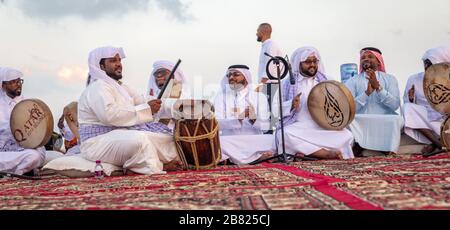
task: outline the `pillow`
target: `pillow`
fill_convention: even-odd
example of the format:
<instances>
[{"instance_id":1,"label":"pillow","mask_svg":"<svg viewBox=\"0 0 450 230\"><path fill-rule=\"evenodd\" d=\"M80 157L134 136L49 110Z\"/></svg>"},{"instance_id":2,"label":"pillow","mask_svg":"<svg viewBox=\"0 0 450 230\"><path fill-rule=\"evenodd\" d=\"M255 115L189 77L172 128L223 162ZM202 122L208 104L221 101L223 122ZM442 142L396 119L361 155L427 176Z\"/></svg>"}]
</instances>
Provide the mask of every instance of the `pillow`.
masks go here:
<instances>
[{"instance_id":1,"label":"pillow","mask_svg":"<svg viewBox=\"0 0 450 230\"><path fill-rule=\"evenodd\" d=\"M85 159L79 156L64 156L66 157L61 157L53 160L46 164L43 168L43 170L52 170L61 175L73 178L86 177L90 177L94 175L94 170L96 163ZM105 175L109 176L114 175L121 175L121 171L123 174L122 168L116 166L111 164L106 163L102 163Z\"/></svg>"},{"instance_id":2,"label":"pillow","mask_svg":"<svg viewBox=\"0 0 450 230\"><path fill-rule=\"evenodd\" d=\"M64 156L64 154L56 151L46 151L45 157L45 161L44 165L45 165L51 161L53 160Z\"/></svg>"}]
</instances>

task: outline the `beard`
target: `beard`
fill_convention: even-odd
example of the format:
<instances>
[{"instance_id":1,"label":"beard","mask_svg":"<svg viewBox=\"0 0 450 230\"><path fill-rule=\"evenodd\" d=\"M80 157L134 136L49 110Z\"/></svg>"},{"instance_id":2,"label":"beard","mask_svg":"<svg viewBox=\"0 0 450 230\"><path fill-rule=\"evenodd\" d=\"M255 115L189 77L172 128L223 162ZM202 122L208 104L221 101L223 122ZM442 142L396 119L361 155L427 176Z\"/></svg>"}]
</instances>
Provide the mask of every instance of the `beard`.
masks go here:
<instances>
[{"instance_id":1,"label":"beard","mask_svg":"<svg viewBox=\"0 0 450 230\"><path fill-rule=\"evenodd\" d=\"M15 98L21 96L22 89L20 88L19 88L15 90L7 90L5 91L7 95L11 97L11 98Z\"/></svg>"},{"instance_id":2,"label":"beard","mask_svg":"<svg viewBox=\"0 0 450 230\"><path fill-rule=\"evenodd\" d=\"M244 84L240 83L235 83L233 84L229 84L229 88L232 90L237 92L240 91L245 88Z\"/></svg>"},{"instance_id":3,"label":"beard","mask_svg":"<svg viewBox=\"0 0 450 230\"><path fill-rule=\"evenodd\" d=\"M318 71L318 69L316 68L310 68L306 70L302 69L301 72L303 76L308 77L312 77L316 76L316 75Z\"/></svg>"},{"instance_id":4,"label":"beard","mask_svg":"<svg viewBox=\"0 0 450 230\"><path fill-rule=\"evenodd\" d=\"M117 74L114 72L112 73L107 73L108 76L117 81L121 80L123 78L122 74Z\"/></svg>"},{"instance_id":5,"label":"beard","mask_svg":"<svg viewBox=\"0 0 450 230\"><path fill-rule=\"evenodd\" d=\"M258 36L257 39L258 42L262 42L262 37Z\"/></svg>"}]
</instances>

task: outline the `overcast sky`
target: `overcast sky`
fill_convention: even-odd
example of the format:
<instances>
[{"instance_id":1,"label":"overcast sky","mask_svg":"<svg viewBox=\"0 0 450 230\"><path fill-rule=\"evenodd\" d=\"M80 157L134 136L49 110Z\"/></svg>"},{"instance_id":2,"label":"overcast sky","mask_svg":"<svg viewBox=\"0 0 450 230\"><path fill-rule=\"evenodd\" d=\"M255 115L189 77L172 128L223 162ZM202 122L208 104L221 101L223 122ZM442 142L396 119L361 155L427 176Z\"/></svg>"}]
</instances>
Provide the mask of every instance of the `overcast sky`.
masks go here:
<instances>
[{"instance_id":1,"label":"overcast sky","mask_svg":"<svg viewBox=\"0 0 450 230\"><path fill-rule=\"evenodd\" d=\"M256 27L263 22L270 22L274 28L273 38L289 56L296 48L307 45L315 46L321 53L327 73L336 79L340 78L339 68L342 63L358 62L360 49L366 46L375 46L383 51L388 73L397 76L402 94L408 76L423 70L420 58L427 49L440 45L450 46L450 0L380 0L376 1L362 0L271 0L95 0L62 1L58 0L0 0L0 65L19 69L25 73L24 96L40 98L49 104L55 117L59 117L63 106L78 99L84 87L87 71L88 53L96 47L110 45L123 47L128 57L123 60L125 81L133 87L142 92L146 89L153 62L159 59L183 60L181 68L189 78L197 98L212 96L227 67L239 63L249 65L255 78L261 43L256 42Z\"/></svg>"}]
</instances>

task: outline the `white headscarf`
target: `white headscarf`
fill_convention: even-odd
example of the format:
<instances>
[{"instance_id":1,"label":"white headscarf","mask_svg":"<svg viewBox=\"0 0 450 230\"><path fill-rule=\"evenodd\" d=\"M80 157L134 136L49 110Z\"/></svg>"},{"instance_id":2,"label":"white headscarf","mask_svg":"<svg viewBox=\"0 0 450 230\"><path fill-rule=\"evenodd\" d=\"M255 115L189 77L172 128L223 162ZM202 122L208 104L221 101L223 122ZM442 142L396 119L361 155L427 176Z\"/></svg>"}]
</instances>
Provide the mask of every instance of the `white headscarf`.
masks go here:
<instances>
[{"instance_id":1,"label":"white headscarf","mask_svg":"<svg viewBox=\"0 0 450 230\"><path fill-rule=\"evenodd\" d=\"M450 62L450 51L447 47L443 46L439 46L428 50L426 52L423 56L422 60L424 61L428 59L429 60L430 60L432 64L437 64L446 62Z\"/></svg>"},{"instance_id":2,"label":"white headscarf","mask_svg":"<svg viewBox=\"0 0 450 230\"><path fill-rule=\"evenodd\" d=\"M308 47L303 47L299 48L295 51L294 52L291 57L291 62L292 70L294 74L300 74L300 63L306 61L309 56L314 55L318 60L319 61L318 66L318 72L319 72L323 75L325 75L325 70L323 62L321 57L320 54L317 49L313 47L307 46Z\"/></svg>"},{"instance_id":3,"label":"white headscarf","mask_svg":"<svg viewBox=\"0 0 450 230\"><path fill-rule=\"evenodd\" d=\"M132 99L126 90L116 81L107 75L100 67L100 60L106 58L114 58L118 53L121 59L126 57L122 48L118 48L109 46L110 47L101 47L94 50L90 52L88 61L89 67L89 74L91 77L91 82L98 80L103 81L117 89L118 92L128 100L132 100Z\"/></svg>"},{"instance_id":4,"label":"white headscarf","mask_svg":"<svg viewBox=\"0 0 450 230\"><path fill-rule=\"evenodd\" d=\"M243 74L248 84L245 88L247 88L251 86L253 82L252 81L252 76L250 71L248 70L250 69L242 68L229 68L226 73L221 82L221 87L224 92L225 89L225 91L229 89L228 85L229 85L228 73L231 71L238 71Z\"/></svg>"},{"instance_id":5,"label":"white headscarf","mask_svg":"<svg viewBox=\"0 0 450 230\"><path fill-rule=\"evenodd\" d=\"M3 95L3 89L1 86L3 82L6 82L20 78L23 78L23 73L18 70L6 67L2 67L1 69L0 67L0 87Z\"/></svg>"},{"instance_id":6,"label":"white headscarf","mask_svg":"<svg viewBox=\"0 0 450 230\"><path fill-rule=\"evenodd\" d=\"M149 78L148 87L147 93L145 94L150 95L153 91L153 95L150 96L158 96L160 90L157 85L155 79L154 73L159 70L162 69L166 69L170 71L174 68L175 64L173 62L165 60L159 60L161 61L156 61L153 65L153 70ZM187 83L187 80L183 72L178 68L175 73L174 76L175 80L180 81L183 86L184 89Z\"/></svg>"}]
</instances>

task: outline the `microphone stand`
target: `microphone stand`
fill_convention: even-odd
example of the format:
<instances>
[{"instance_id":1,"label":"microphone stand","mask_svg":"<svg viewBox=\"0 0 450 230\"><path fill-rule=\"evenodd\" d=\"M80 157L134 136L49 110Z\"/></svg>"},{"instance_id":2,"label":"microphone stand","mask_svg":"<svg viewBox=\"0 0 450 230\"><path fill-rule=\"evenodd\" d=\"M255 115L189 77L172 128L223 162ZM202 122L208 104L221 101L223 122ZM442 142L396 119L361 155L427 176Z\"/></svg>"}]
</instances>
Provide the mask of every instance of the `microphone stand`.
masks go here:
<instances>
[{"instance_id":1,"label":"microphone stand","mask_svg":"<svg viewBox=\"0 0 450 230\"><path fill-rule=\"evenodd\" d=\"M316 158L306 157L302 157L291 154L286 153L285 142L284 123L283 108L282 89L281 80L283 77L281 73L280 65L281 61L287 68L291 68L290 67L286 60L281 57L273 57L266 53L264 54L272 59L268 62L268 66L273 61L277 68L277 77L279 89L278 91L279 101L280 123L281 132L282 150L281 154L278 153L278 145L277 148L277 154L274 156L267 159L261 160L251 163L251 165L255 165L261 163L270 161L276 159L280 162L287 164L297 159L313 161L317 160ZM275 132L275 135L277 135L278 128ZM270 75L270 73L267 74ZM286 74L283 75L286 76Z\"/></svg>"}]
</instances>

